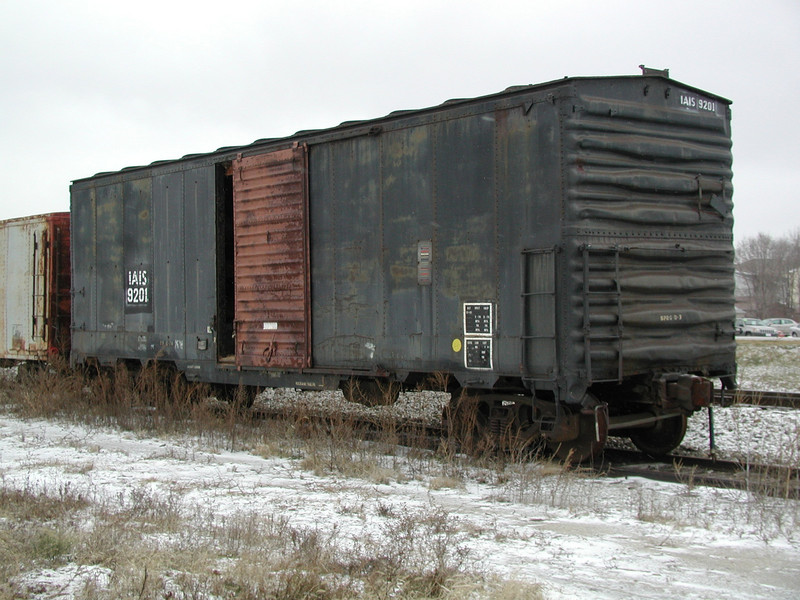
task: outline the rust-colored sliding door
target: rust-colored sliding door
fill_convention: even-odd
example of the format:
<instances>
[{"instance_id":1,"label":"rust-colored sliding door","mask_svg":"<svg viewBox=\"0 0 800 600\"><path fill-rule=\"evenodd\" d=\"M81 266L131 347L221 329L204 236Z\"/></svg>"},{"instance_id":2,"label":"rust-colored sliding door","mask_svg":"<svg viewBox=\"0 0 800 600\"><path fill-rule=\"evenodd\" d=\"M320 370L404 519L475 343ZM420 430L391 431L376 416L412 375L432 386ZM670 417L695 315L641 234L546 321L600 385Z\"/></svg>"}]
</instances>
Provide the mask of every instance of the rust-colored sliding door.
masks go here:
<instances>
[{"instance_id":1,"label":"rust-colored sliding door","mask_svg":"<svg viewBox=\"0 0 800 600\"><path fill-rule=\"evenodd\" d=\"M307 146L302 145L259 155L237 158L232 165L234 207L235 271L235 329L236 365L242 367L302 368L310 365L310 340Z\"/></svg>"}]
</instances>

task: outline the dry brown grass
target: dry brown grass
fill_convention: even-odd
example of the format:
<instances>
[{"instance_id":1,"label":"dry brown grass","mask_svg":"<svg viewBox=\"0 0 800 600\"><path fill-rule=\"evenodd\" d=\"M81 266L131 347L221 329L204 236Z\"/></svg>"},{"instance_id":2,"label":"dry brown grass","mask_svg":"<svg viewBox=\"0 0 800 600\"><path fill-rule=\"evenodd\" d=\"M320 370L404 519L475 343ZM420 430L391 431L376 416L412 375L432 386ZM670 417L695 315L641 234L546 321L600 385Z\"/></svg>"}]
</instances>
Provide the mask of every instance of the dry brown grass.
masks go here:
<instances>
[{"instance_id":1,"label":"dry brown grass","mask_svg":"<svg viewBox=\"0 0 800 600\"><path fill-rule=\"evenodd\" d=\"M31 596L22 574L74 566L80 587L75 598L165 598L298 599L382 598L411 599L436 598L541 598L538 586L512 586L481 573L455 520L441 509L416 512L383 511L383 534L364 540L341 539L335 528L332 533L292 526L284 517L250 513L227 515L199 511L186 502L180 488L162 496L144 489L133 489L112 499L87 499L69 489L28 489L20 492L0 481L0 581L0 600ZM449 457L429 451L402 458L396 444L400 435L392 418L366 433L363 425L345 417L320 419L311 414L254 422L244 407L249 402L242 393L233 394L232 402L211 401L209 387L191 384L156 364L134 370L122 365L111 371L75 374L57 363L0 383L0 407L24 418L58 418L94 425L113 426L150 435L191 435L209 447L252 451L263 456L289 456L307 470L383 483L418 477L430 482L431 489L462 486L469 471L469 458L460 454ZM352 506L349 510L367 512L367 506Z\"/></svg>"},{"instance_id":2,"label":"dry brown grass","mask_svg":"<svg viewBox=\"0 0 800 600\"><path fill-rule=\"evenodd\" d=\"M78 565L77 573L84 573L76 598L110 599L125 598L161 599L166 598L321 600L383 598L412 599L437 598L541 598L539 586L510 584L483 575L472 564L471 554L456 521L441 509L383 514L383 534L358 541L340 539L339 533L293 527L286 518L254 513L240 513L232 515L199 514L182 506L179 498L160 499L147 493L131 494L112 503L93 504L80 497L67 495L57 502L45 492L15 492L2 488L0 494L0 599L7 600L26 597L44 588L26 585L22 573Z\"/></svg>"}]
</instances>

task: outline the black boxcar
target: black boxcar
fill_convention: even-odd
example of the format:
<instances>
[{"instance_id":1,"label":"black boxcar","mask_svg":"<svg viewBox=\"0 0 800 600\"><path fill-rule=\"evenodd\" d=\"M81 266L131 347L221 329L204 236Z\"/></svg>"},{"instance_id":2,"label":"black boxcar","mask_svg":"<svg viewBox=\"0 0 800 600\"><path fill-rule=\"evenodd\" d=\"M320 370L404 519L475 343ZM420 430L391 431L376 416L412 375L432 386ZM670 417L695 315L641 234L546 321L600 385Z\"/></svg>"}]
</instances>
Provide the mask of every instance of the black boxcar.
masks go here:
<instances>
[{"instance_id":1,"label":"black boxcar","mask_svg":"<svg viewBox=\"0 0 800 600\"><path fill-rule=\"evenodd\" d=\"M587 456L602 446L607 431L629 435L648 452L664 452L681 442L687 415L709 401L711 377L733 386L735 370L730 101L664 77L648 76L570 78L363 121L98 175L73 182L71 189L73 257L73 363L167 360L192 380L312 389L381 389L425 385L432 374L446 374L454 390L469 389L480 395L479 421L498 431L512 423L523 433Z\"/></svg>"}]
</instances>

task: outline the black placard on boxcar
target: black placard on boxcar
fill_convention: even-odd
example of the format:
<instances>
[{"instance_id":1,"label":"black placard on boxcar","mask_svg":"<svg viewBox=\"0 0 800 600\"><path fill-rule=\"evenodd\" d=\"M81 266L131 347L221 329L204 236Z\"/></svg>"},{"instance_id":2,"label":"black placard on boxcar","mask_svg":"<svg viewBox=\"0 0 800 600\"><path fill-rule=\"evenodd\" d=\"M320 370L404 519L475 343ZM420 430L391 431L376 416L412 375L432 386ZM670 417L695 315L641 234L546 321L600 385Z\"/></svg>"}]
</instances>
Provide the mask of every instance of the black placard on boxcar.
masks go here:
<instances>
[{"instance_id":1,"label":"black placard on boxcar","mask_svg":"<svg viewBox=\"0 0 800 600\"><path fill-rule=\"evenodd\" d=\"M152 269L144 264L131 267L125 269L125 313L134 313L151 312L152 308Z\"/></svg>"},{"instance_id":2,"label":"black placard on boxcar","mask_svg":"<svg viewBox=\"0 0 800 600\"><path fill-rule=\"evenodd\" d=\"M479 369L488 370L492 369L492 338L465 338L465 366L469 369Z\"/></svg>"},{"instance_id":3,"label":"black placard on boxcar","mask_svg":"<svg viewBox=\"0 0 800 600\"><path fill-rule=\"evenodd\" d=\"M492 335L492 303L464 303L464 335Z\"/></svg>"}]
</instances>

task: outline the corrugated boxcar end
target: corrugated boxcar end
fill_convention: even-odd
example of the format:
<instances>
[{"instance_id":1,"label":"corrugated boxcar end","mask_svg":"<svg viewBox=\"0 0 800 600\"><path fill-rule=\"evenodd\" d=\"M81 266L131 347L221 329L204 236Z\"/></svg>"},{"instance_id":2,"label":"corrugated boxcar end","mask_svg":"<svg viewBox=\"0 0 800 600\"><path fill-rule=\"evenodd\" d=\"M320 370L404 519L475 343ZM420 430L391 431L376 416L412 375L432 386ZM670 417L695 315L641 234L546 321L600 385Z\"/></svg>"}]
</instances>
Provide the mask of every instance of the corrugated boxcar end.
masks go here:
<instances>
[{"instance_id":1,"label":"corrugated boxcar end","mask_svg":"<svg viewBox=\"0 0 800 600\"><path fill-rule=\"evenodd\" d=\"M638 374L681 371L710 376L735 375L733 268L732 160L728 101L663 78L643 78L641 84L603 95L601 81L577 87L564 112L565 175L568 184L565 202L568 273L565 283L572 300L562 347L574 377L588 382L623 382Z\"/></svg>"}]
</instances>

